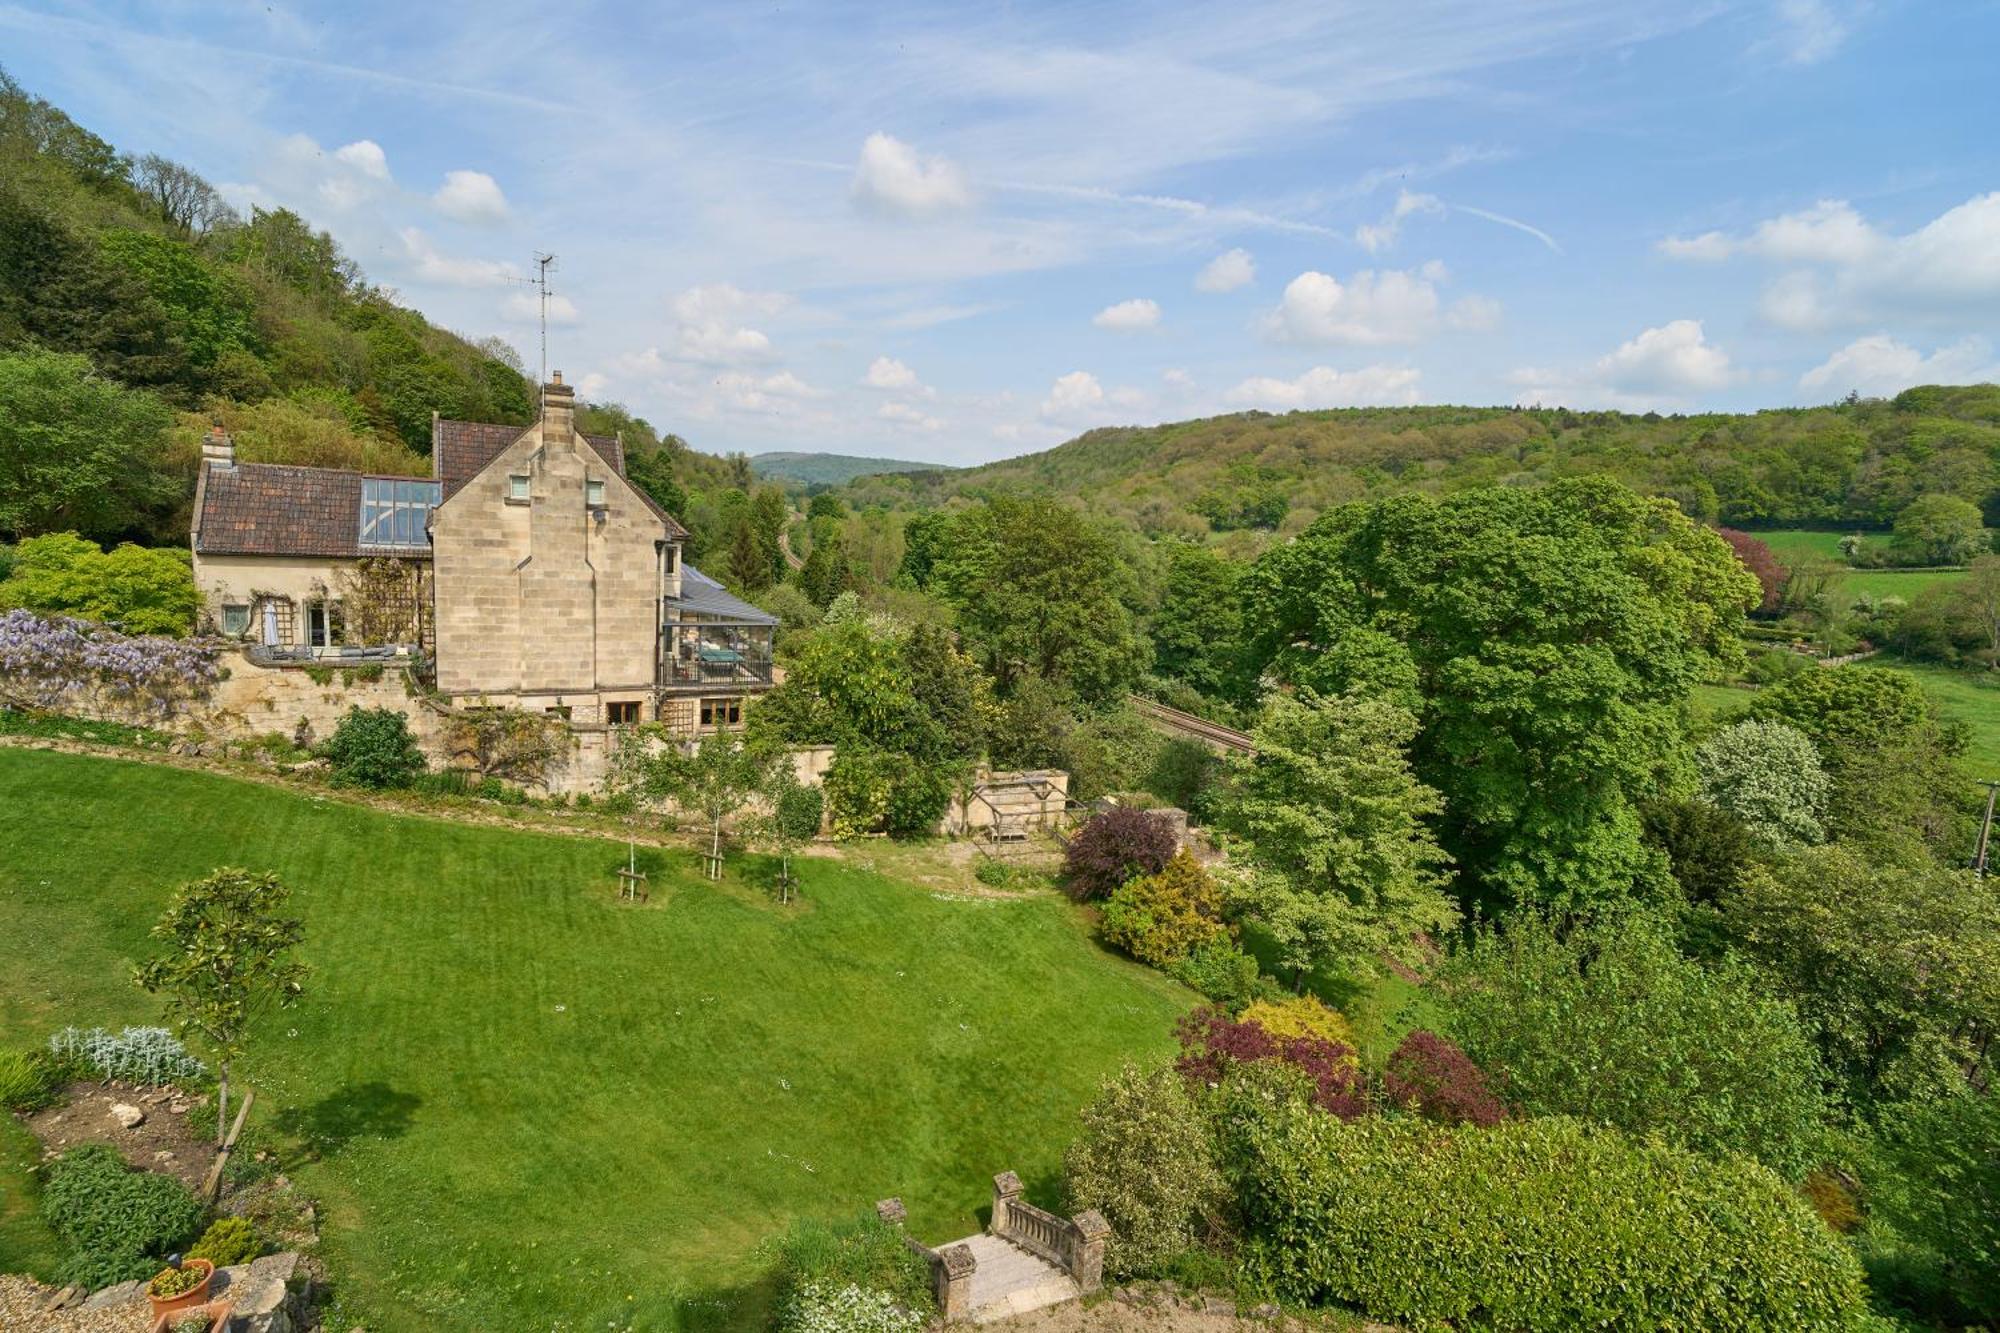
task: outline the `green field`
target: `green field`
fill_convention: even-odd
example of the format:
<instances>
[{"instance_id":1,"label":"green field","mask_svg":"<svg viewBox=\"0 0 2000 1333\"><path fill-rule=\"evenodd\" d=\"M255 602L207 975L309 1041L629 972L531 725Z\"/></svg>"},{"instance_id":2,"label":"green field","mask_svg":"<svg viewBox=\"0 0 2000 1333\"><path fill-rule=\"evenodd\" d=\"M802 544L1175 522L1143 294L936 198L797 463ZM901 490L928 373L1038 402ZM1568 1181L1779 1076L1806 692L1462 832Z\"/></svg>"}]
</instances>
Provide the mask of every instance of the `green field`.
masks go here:
<instances>
[{"instance_id":1,"label":"green field","mask_svg":"<svg viewBox=\"0 0 2000 1333\"><path fill-rule=\"evenodd\" d=\"M1868 665L1905 672L1918 679L1946 716L1964 721L1971 730L1966 760L1971 777L2000 779L2000 673L1965 671L1882 656L1868 659ZM1713 720L1741 710L1755 694L1752 689L1722 685L1697 685L1692 706L1698 720Z\"/></svg>"},{"instance_id":2,"label":"green field","mask_svg":"<svg viewBox=\"0 0 2000 1333\"><path fill-rule=\"evenodd\" d=\"M1868 595L1913 598L1927 588L1956 581L1963 576L1962 571L1933 569L1844 569L1835 576L1834 586L1849 597ZM1778 530L1750 534L1766 544L1781 563L1788 566L1802 559L1818 559L1844 564L1845 558L1838 547L1845 533L1832 531ZM1882 544L1886 540L1881 534L1872 534L1865 539L1871 544Z\"/></svg>"},{"instance_id":3,"label":"green field","mask_svg":"<svg viewBox=\"0 0 2000 1333\"><path fill-rule=\"evenodd\" d=\"M233 779L106 759L0 749L0 1041L26 1046L59 1026L153 1021L158 1011L128 980L171 885L225 863L274 870L295 889L313 975L307 1000L261 1026L245 1064L265 1142L280 1146L274 1119L321 1143L318 1161L286 1152L287 1170L322 1203L323 1246L343 1309L372 1331L746 1327L761 1314L759 1243L800 1215L851 1216L887 1194L905 1198L915 1234L934 1242L977 1230L993 1172L1012 1167L1045 1199L1078 1108L1123 1060L1160 1058L1191 993L1094 945L1076 911L1055 895L1005 900L928 891L825 858L804 861L804 903L783 910L753 880L769 867L747 856L720 886L696 878L692 856L671 852L655 868L650 906L614 904L612 875L625 846L400 816ZM0 1141L0 1271L46 1264L49 1248L18 1198L31 1147L17 1131Z\"/></svg>"}]
</instances>

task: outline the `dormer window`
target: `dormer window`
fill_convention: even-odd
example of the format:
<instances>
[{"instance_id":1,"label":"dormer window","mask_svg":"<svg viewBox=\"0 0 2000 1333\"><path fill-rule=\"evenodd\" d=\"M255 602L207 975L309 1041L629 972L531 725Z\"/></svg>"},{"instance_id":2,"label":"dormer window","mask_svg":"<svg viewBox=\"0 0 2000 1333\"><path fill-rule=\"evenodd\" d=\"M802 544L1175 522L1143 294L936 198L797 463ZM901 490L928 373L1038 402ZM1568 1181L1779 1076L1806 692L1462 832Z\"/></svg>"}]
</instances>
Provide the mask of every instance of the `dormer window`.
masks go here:
<instances>
[{"instance_id":1,"label":"dormer window","mask_svg":"<svg viewBox=\"0 0 2000 1333\"><path fill-rule=\"evenodd\" d=\"M594 510L606 508L606 495L605 484L604 480L586 480L585 486L587 507Z\"/></svg>"},{"instance_id":2,"label":"dormer window","mask_svg":"<svg viewBox=\"0 0 2000 1333\"><path fill-rule=\"evenodd\" d=\"M525 503L529 501L531 480L530 476L523 474L509 475L507 498L510 502Z\"/></svg>"}]
</instances>

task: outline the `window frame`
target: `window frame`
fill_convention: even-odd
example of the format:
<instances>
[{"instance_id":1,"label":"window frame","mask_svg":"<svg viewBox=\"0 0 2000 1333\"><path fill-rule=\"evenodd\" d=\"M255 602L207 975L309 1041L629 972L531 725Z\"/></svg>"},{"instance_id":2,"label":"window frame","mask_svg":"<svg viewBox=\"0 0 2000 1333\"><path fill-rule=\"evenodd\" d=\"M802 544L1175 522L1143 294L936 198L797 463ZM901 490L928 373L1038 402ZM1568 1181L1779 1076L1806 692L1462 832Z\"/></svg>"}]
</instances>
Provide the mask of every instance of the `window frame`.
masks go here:
<instances>
[{"instance_id":1,"label":"window frame","mask_svg":"<svg viewBox=\"0 0 2000 1333\"><path fill-rule=\"evenodd\" d=\"M506 503L515 504L526 504L532 501L532 476L528 474L509 474L507 492L505 498Z\"/></svg>"},{"instance_id":2,"label":"window frame","mask_svg":"<svg viewBox=\"0 0 2000 1333\"><path fill-rule=\"evenodd\" d=\"M596 510L608 508L607 485L603 479L585 478L585 504L587 509Z\"/></svg>"},{"instance_id":3,"label":"window frame","mask_svg":"<svg viewBox=\"0 0 2000 1333\"><path fill-rule=\"evenodd\" d=\"M642 721L642 700L614 700L606 702L606 725L636 725Z\"/></svg>"},{"instance_id":4,"label":"window frame","mask_svg":"<svg viewBox=\"0 0 2000 1333\"><path fill-rule=\"evenodd\" d=\"M224 603L221 607L221 631L225 637L241 638L248 634L255 620L252 604L247 603ZM231 629L231 619L240 615L241 619L240 624Z\"/></svg>"},{"instance_id":5,"label":"window frame","mask_svg":"<svg viewBox=\"0 0 2000 1333\"><path fill-rule=\"evenodd\" d=\"M698 715L700 727L733 727L741 725L743 700L741 696L713 696L700 698ZM718 718L718 714L727 712L727 718Z\"/></svg>"},{"instance_id":6,"label":"window frame","mask_svg":"<svg viewBox=\"0 0 2000 1333\"><path fill-rule=\"evenodd\" d=\"M419 549L428 545L428 516L442 501L441 483L433 478L363 477L357 532L357 545L364 549Z\"/></svg>"}]
</instances>

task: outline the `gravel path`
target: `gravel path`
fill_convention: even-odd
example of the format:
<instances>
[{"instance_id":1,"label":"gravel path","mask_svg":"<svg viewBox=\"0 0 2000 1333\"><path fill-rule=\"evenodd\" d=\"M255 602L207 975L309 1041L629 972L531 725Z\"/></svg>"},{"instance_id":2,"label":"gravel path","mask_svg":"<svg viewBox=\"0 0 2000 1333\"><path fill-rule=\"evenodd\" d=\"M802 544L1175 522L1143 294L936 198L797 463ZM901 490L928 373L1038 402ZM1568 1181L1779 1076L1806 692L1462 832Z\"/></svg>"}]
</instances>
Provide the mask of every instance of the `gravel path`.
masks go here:
<instances>
[{"instance_id":1,"label":"gravel path","mask_svg":"<svg viewBox=\"0 0 2000 1333\"><path fill-rule=\"evenodd\" d=\"M148 1333L148 1307L143 1299L117 1308L92 1311L72 1310L44 1314L40 1307L48 1292L27 1279L15 1276L0 1276L0 1328L10 1333Z\"/></svg>"}]
</instances>

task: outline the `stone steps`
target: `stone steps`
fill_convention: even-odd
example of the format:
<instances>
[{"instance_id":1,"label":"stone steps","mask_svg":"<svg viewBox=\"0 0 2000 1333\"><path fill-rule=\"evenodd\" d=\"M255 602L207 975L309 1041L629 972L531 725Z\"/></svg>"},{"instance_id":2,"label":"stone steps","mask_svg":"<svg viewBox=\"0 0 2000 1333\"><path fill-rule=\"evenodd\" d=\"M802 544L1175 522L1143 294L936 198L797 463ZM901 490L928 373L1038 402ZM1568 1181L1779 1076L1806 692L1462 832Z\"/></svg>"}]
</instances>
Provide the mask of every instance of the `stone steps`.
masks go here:
<instances>
[{"instance_id":1,"label":"stone steps","mask_svg":"<svg viewBox=\"0 0 2000 1333\"><path fill-rule=\"evenodd\" d=\"M971 1249L978 1264L974 1270L967 1317L971 1323L985 1323L1022 1314L1078 1298L1082 1293L1077 1283L1059 1267L1000 1237L982 1234L957 1242Z\"/></svg>"}]
</instances>

